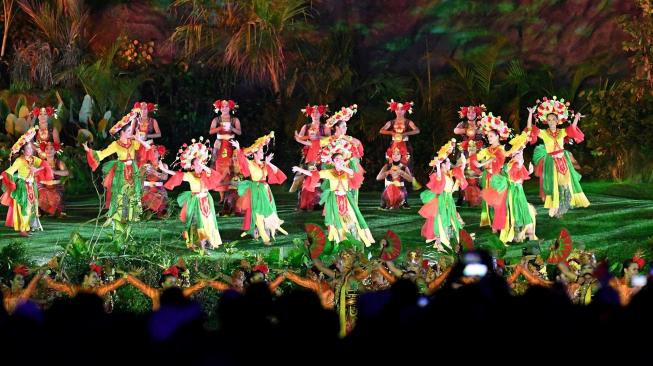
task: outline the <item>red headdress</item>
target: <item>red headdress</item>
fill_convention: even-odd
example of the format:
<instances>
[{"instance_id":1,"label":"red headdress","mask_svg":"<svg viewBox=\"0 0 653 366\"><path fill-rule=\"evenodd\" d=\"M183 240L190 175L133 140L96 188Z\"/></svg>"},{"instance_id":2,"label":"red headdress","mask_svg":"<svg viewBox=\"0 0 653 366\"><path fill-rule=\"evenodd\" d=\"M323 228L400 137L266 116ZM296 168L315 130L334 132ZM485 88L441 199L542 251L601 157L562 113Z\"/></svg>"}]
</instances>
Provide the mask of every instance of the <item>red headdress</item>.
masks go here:
<instances>
[{"instance_id":1,"label":"red headdress","mask_svg":"<svg viewBox=\"0 0 653 366\"><path fill-rule=\"evenodd\" d=\"M264 263L260 264L259 264L254 267L253 266L252 272L260 272L265 275L267 276L269 272L269 267Z\"/></svg>"},{"instance_id":2,"label":"red headdress","mask_svg":"<svg viewBox=\"0 0 653 366\"><path fill-rule=\"evenodd\" d=\"M91 263L89 266L89 267L91 271L96 273L99 277L102 273L103 267L95 263Z\"/></svg>"},{"instance_id":3,"label":"red headdress","mask_svg":"<svg viewBox=\"0 0 653 366\"><path fill-rule=\"evenodd\" d=\"M235 101L230 99L228 100L221 100L219 99L213 102L213 104L215 113L220 113L220 110L222 106L222 102L227 102L230 109L231 110L238 108L238 106Z\"/></svg>"},{"instance_id":4,"label":"red headdress","mask_svg":"<svg viewBox=\"0 0 653 366\"><path fill-rule=\"evenodd\" d=\"M635 254L631 260L632 262L637 264L640 270L645 266L645 259L641 256L639 254Z\"/></svg>"},{"instance_id":5,"label":"red headdress","mask_svg":"<svg viewBox=\"0 0 653 366\"><path fill-rule=\"evenodd\" d=\"M328 109L328 105L312 105L308 104L307 106L302 109L301 110L302 113L308 117L310 117L315 110L317 110L320 115L324 115L327 111Z\"/></svg>"},{"instance_id":6,"label":"red headdress","mask_svg":"<svg viewBox=\"0 0 653 366\"><path fill-rule=\"evenodd\" d=\"M29 270L27 266L23 265L18 265L13 268L13 273L17 275L20 275L24 277L28 275L29 274Z\"/></svg>"},{"instance_id":7,"label":"red headdress","mask_svg":"<svg viewBox=\"0 0 653 366\"><path fill-rule=\"evenodd\" d=\"M167 154L168 151L164 145L157 145L156 147L157 151L161 157L162 157Z\"/></svg>"},{"instance_id":8,"label":"red headdress","mask_svg":"<svg viewBox=\"0 0 653 366\"><path fill-rule=\"evenodd\" d=\"M409 113L410 115L413 112L412 107L415 103L411 101L409 102L397 102L393 100L395 99L391 99L388 103L388 108L386 109L394 112L401 109Z\"/></svg>"},{"instance_id":9,"label":"red headdress","mask_svg":"<svg viewBox=\"0 0 653 366\"><path fill-rule=\"evenodd\" d=\"M44 107L37 107L33 109L31 113L35 117L39 117L37 116L41 113L45 113L48 117L57 117L56 114L57 110L53 107L51 106L48 106Z\"/></svg>"},{"instance_id":10,"label":"red headdress","mask_svg":"<svg viewBox=\"0 0 653 366\"><path fill-rule=\"evenodd\" d=\"M395 151L399 151L401 157L400 161L405 165L408 160L408 151L405 144L403 143L393 143L386 151L386 159L391 162L393 158L392 158Z\"/></svg>"},{"instance_id":11,"label":"red headdress","mask_svg":"<svg viewBox=\"0 0 653 366\"><path fill-rule=\"evenodd\" d=\"M170 275L176 278L180 277L179 276L179 268L175 265L170 266L170 267L163 271L163 275L166 276Z\"/></svg>"},{"instance_id":12,"label":"red headdress","mask_svg":"<svg viewBox=\"0 0 653 366\"><path fill-rule=\"evenodd\" d=\"M149 113L152 113L157 111L158 107L157 105L153 103L141 102L135 102L134 107L132 108L137 109L140 111L141 107L141 104L145 103L147 105L147 109Z\"/></svg>"},{"instance_id":13,"label":"red headdress","mask_svg":"<svg viewBox=\"0 0 653 366\"><path fill-rule=\"evenodd\" d=\"M469 106L465 106L460 108L459 115L460 118L465 118L467 117L467 113L471 111L474 111L478 119L479 118L480 118L482 113L486 111L486 106L482 104L483 105Z\"/></svg>"}]
</instances>

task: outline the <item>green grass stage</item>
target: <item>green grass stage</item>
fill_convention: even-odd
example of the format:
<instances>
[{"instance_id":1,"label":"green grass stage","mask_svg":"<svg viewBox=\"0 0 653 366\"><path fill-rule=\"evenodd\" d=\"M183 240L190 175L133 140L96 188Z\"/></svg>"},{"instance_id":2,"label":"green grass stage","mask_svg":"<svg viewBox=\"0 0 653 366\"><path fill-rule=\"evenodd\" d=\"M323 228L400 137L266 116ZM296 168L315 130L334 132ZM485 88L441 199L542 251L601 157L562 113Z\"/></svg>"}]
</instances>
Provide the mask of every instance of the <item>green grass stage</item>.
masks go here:
<instances>
[{"instance_id":1,"label":"green grass stage","mask_svg":"<svg viewBox=\"0 0 653 366\"><path fill-rule=\"evenodd\" d=\"M574 241L583 245L588 249L594 250L599 258L607 257L613 260L621 260L630 256L638 248L650 247L653 235L653 186L596 182L582 184L592 205L588 208L571 210L562 220L550 219L536 193L537 186L528 186L529 201L537 207L537 235L544 241L554 239L561 228L566 227L570 232ZM100 243L108 240L107 235L111 229L96 226L94 218L98 215L98 198L94 196L71 199L67 204L68 217L64 219L41 218L45 232L38 232L28 238L21 238L8 227L0 227L0 248L14 241L24 241L27 245L29 255L35 262L42 263L63 250L59 244L68 242L72 232L79 232L83 238L98 237ZM323 224L320 212L300 212L295 210L296 196L277 189L275 196L280 217L285 221L284 228L289 232L289 236L278 236L272 247L264 247L262 243L248 238L240 239L242 217L219 217L218 224L224 242L238 241L236 245L239 251L256 252L278 247L286 248L292 245L292 239L303 237L303 223ZM420 236L420 229L423 221L416 211L420 208L418 193L411 193L410 199L411 209L394 211L377 210L380 192L362 192L360 200L361 209L377 241L388 229L392 229L400 236L405 247L426 247ZM165 248L176 255L193 256L193 252L187 250L181 235L183 227L176 214L165 220L154 219L136 224L133 235L159 242ZM469 232L476 233L478 242L486 240L492 235L488 228L479 229L480 208L459 208ZM207 254L215 258L227 255L222 248ZM537 245L535 241L520 245L527 246ZM4 207L0 211L3 221L6 211Z\"/></svg>"}]
</instances>

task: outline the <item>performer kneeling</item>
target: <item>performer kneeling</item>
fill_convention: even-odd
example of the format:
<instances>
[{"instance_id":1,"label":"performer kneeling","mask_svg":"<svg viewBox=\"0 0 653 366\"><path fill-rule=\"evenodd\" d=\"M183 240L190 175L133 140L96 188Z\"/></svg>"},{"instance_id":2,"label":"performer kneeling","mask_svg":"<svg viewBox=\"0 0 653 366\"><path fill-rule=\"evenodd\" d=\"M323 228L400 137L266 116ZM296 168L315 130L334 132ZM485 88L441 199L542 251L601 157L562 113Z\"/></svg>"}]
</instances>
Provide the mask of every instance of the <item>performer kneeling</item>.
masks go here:
<instances>
[{"instance_id":1,"label":"performer kneeling","mask_svg":"<svg viewBox=\"0 0 653 366\"><path fill-rule=\"evenodd\" d=\"M390 209L409 208L407 201L407 191L405 186L405 182L413 182L413 177L410 170L407 166L407 152L404 144L394 144L386 151L386 156L388 163L383 166L376 179L385 181L385 188L382 194L381 201L381 209Z\"/></svg>"},{"instance_id":2,"label":"performer kneeling","mask_svg":"<svg viewBox=\"0 0 653 366\"><path fill-rule=\"evenodd\" d=\"M42 211L47 213L52 216L65 217L63 196L64 194L64 179L69 176L69 172L64 162L57 158L54 144L48 144L45 151L46 160L48 164L52 169L54 179L50 180L42 180L38 181L38 200L39 207Z\"/></svg>"}]
</instances>

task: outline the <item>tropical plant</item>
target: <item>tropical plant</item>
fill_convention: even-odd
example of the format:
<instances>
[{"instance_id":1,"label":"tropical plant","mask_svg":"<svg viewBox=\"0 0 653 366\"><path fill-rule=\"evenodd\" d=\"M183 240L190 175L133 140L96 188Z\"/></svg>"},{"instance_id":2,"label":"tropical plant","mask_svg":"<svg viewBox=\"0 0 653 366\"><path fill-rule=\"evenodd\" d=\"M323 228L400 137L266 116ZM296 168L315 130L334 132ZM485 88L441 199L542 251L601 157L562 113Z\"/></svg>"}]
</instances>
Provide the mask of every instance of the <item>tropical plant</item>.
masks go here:
<instances>
[{"instance_id":1,"label":"tropical plant","mask_svg":"<svg viewBox=\"0 0 653 366\"><path fill-rule=\"evenodd\" d=\"M3 27L3 32L2 43L0 49L0 59L4 59L5 55L7 42L10 29L11 29L11 25L15 15L14 10L14 0L3 0L3 11L2 15Z\"/></svg>"},{"instance_id":2,"label":"tropical plant","mask_svg":"<svg viewBox=\"0 0 653 366\"><path fill-rule=\"evenodd\" d=\"M641 13L637 16L626 16L622 18L621 23L622 29L631 37L623 43L623 49L630 53L629 61L635 70L633 85L637 97L641 99L647 90L649 95L653 95L653 1L649 0L637 0Z\"/></svg>"},{"instance_id":3,"label":"tropical plant","mask_svg":"<svg viewBox=\"0 0 653 366\"><path fill-rule=\"evenodd\" d=\"M76 81L74 69L81 61L89 39L86 35L85 31L89 18L89 13L83 0L51 0L47 1L27 0L18 0L18 4L39 31L43 39L52 47L52 52L56 55L54 76L55 82L71 87Z\"/></svg>"},{"instance_id":4,"label":"tropical plant","mask_svg":"<svg viewBox=\"0 0 653 366\"><path fill-rule=\"evenodd\" d=\"M186 58L198 57L215 66L226 64L232 66L238 74L251 82L269 84L278 96L281 92L286 65L286 53L291 44L302 36L300 31L306 27L305 19L309 13L309 8L305 0L290 0L272 1L262 0L228 1L222 2L194 0L176 0L172 8L181 13L182 25L177 28L170 39L182 45Z\"/></svg>"}]
</instances>

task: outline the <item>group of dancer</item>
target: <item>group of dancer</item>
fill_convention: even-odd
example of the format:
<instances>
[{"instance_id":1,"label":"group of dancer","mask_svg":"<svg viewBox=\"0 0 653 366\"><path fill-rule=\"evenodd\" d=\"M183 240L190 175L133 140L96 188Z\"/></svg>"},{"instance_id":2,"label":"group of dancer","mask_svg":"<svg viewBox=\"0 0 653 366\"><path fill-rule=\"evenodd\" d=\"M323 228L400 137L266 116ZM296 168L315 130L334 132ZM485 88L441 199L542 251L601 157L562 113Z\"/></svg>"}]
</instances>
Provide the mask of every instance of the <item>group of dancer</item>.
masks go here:
<instances>
[{"instance_id":1,"label":"group of dancer","mask_svg":"<svg viewBox=\"0 0 653 366\"><path fill-rule=\"evenodd\" d=\"M420 194L424 205L419 212L426 220L421 234L438 249L443 250L443 244L451 248L450 238L455 237L459 242L459 233L464 223L457 211L453 192L463 190L462 198L472 206L482 205L480 226L490 226L503 243L526 240L536 240L536 210L527 200L522 184L534 173L539 178L540 196L551 217L561 218L571 207L588 207L589 203L580 185L580 174L575 170L570 153L563 147L572 139L577 143L583 142L584 136L577 124L583 116L570 110L568 102L554 97L537 101L537 106L528 109L529 114L526 129L516 136L500 117L487 112L485 105L462 107L459 113L460 118L465 120L454 129L455 134L463 135L463 141L457 147L461 152L454 166L449 159L456 149L456 140L452 139L440 149L430 164L433 168L426 190ZM536 146L533 156L533 162L525 166L524 151L528 144L535 144L540 138L544 144ZM533 124L533 116L547 127L541 129ZM510 148L505 147L503 141L509 141Z\"/></svg>"},{"instance_id":2,"label":"group of dancer","mask_svg":"<svg viewBox=\"0 0 653 366\"><path fill-rule=\"evenodd\" d=\"M238 105L232 100L218 100L212 105L218 116L211 121L209 136L215 135L214 144L202 137L180 146L171 167L162 162L167 150L153 141L162 136L157 121L151 115L157 111L153 103L139 102L108 131L118 138L100 151L83 144L89 166L94 172L103 160L113 158L102 166L108 223L114 227L114 238L124 241L131 236L132 223L140 220L145 209L161 217L168 211L168 191L187 181L189 190L177 196L181 221L185 223L184 237L188 248L216 248L222 245L211 190L219 193L224 213L243 214L243 236L249 234L269 245L278 233L287 234L278 215L270 184L283 184L287 177L272 161L274 155L267 149L275 136L273 131L259 138L250 146L242 148L236 137L242 134L241 122L233 115ZM526 198L522 185L533 173L540 178L540 195L551 217L560 217L572 207L587 207L589 203L583 192L570 155L564 148L570 138L581 143L584 137L577 124L583 115L570 110L567 102L554 98L539 100L529 113L526 129L516 135L499 116L495 116L482 105L462 107L459 114L462 121L453 132L463 136L461 144L451 138L428 164L432 168L426 190L420 194L423 205L418 213L426 219L421 231L426 241L441 251L452 247L451 239L459 240L459 233L464 223L457 211L454 192L462 191L460 197L471 206L482 205L481 226L490 226L503 242L536 240L536 211ZM295 133L295 141L302 145L302 157L299 165L293 167L294 177L291 191L298 191L298 208L304 210L322 209L329 240L339 242L352 235L369 247L375 241L358 205L358 195L365 173L361 163L364 152L362 142L347 134L347 124L357 112L357 105L343 107L329 116L328 105L308 105L300 111L311 120ZM58 134L47 121L57 113L53 107L36 108L31 115L38 121L12 146L13 165L1 174L5 191L1 202L9 207L6 223L25 236L40 228L39 209L53 215L63 214L62 179L69 175L65 165L58 157L62 149ZM405 115L413 112L413 103L390 100L387 109L396 115L379 130L380 134L391 136L391 143L386 152L386 161L375 178L386 183L381 199L381 209L409 208L407 184L420 189L412 173L413 160L409 137L421 133L416 124ZM533 152L533 163L524 164L524 149L539 139L543 142ZM533 122L533 116L546 127L540 130ZM459 149L455 165L451 160Z\"/></svg>"}]
</instances>

